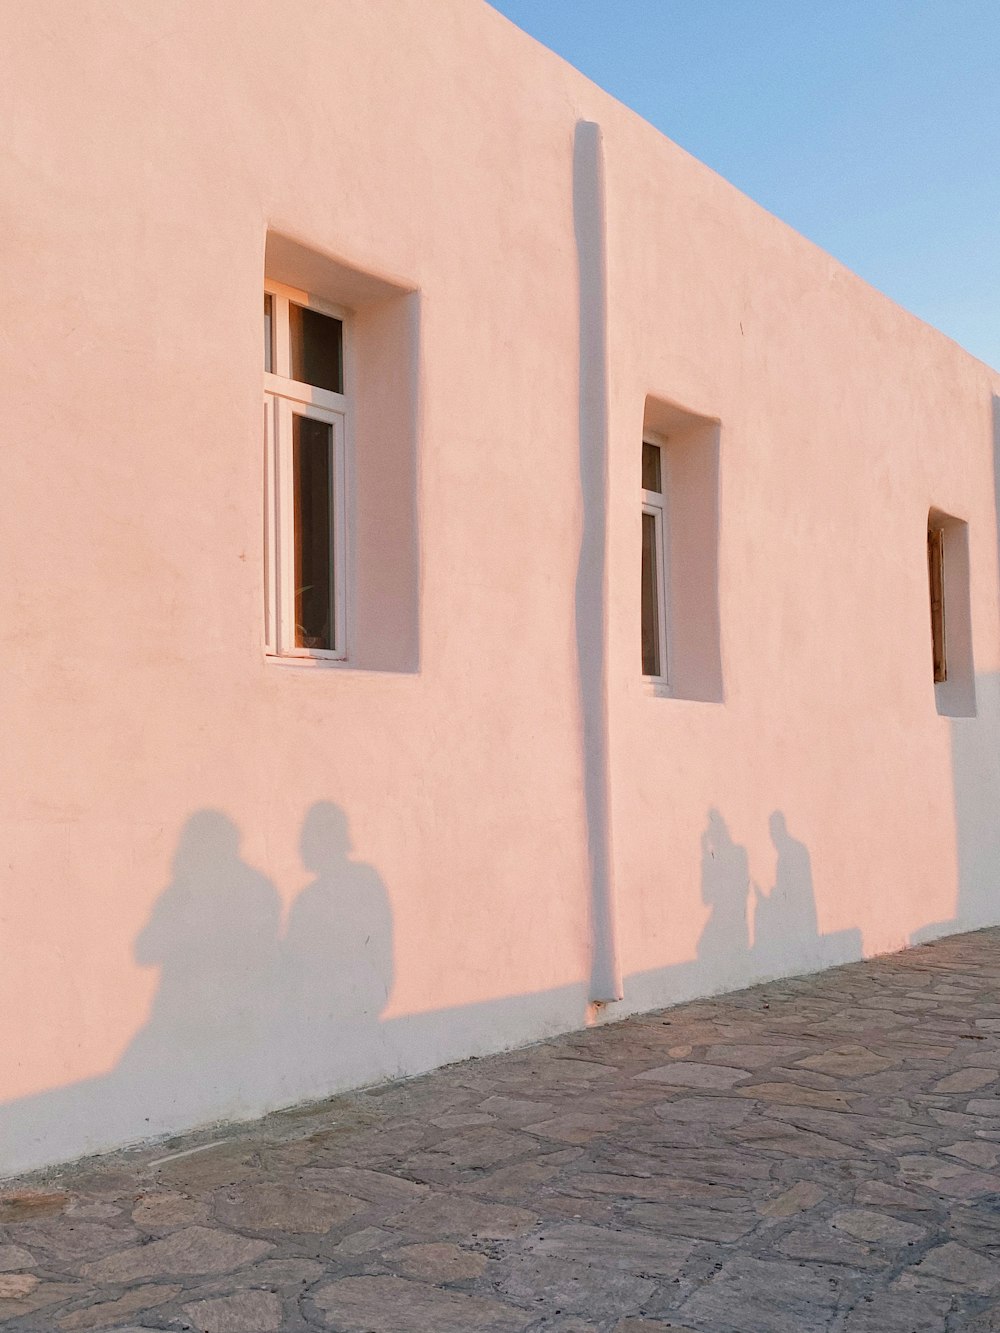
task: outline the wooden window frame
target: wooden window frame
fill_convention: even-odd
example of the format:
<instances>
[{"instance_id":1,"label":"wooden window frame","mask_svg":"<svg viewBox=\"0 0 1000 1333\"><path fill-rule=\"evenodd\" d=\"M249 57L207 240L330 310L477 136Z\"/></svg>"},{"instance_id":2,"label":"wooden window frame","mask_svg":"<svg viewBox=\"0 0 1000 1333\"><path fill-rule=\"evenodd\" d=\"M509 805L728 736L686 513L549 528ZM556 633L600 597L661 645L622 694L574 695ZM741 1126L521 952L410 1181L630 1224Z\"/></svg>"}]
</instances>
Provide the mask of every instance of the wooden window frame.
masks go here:
<instances>
[{"instance_id":1,"label":"wooden window frame","mask_svg":"<svg viewBox=\"0 0 1000 1333\"><path fill-rule=\"evenodd\" d=\"M651 515L654 521L654 568L656 576L656 603L658 639L659 674L648 675L643 671L643 679L655 685L666 686L669 682L667 615L666 496L665 491L667 470L666 443L662 437L648 431L643 434L642 442L658 449L660 453L660 478L661 490L657 492L641 488L641 513Z\"/></svg>"},{"instance_id":2,"label":"wooden window frame","mask_svg":"<svg viewBox=\"0 0 1000 1333\"><path fill-rule=\"evenodd\" d=\"M264 370L265 513L265 653L270 657L329 664L347 660L347 549L346 458L349 418L348 396L290 379L289 304L298 304L343 322L343 368L341 384L346 391L349 384L349 325L345 311L295 289L265 281L264 292L272 298L272 372ZM333 447L331 513L333 528L333 649L322 649L296 645L295 622L295 527L293 461L293 414L331 425Z\"/></svg>"},{"instance_id":3,"label":"wooden window frame","mask_svg":"<svg viewBox=\"0 0 1000 1333\"><path fill-rule=\"evenodd\" d=\"M946 609L945 602L945 527L933 523L929 524L927 536L933 672L935 685L948 681Z\"/></svg>"}]
</instances>

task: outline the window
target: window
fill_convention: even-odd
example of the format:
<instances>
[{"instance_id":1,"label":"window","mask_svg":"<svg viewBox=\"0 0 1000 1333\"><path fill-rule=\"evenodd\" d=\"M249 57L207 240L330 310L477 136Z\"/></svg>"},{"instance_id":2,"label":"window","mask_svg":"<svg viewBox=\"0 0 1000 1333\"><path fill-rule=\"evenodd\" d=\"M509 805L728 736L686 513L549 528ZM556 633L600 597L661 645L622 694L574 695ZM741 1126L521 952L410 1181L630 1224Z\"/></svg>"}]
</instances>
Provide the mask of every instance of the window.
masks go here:
<instances>
[{"instance_id":1,"label":"window","mask_svg":"<svg viewBox=\"0 0 1000 1333\"><path fill-rule=\"evenodd\" d=\"M933 678L935 683L945 682L948 678L946 648L944 606L944 565L945 535L943 527L930 526L928 530L928 560L933 662Z\"/></svg>"},{"instance_id":2,"label":"window","mask_svg":"<svg viewBox=\"0 0 1000 1333\"><path fill-rule=\"evenodd\" d=\"M292 289L266 284L264 298L264 396L266 467L266 647L269 654L287 657L336 660L345 658L345 438L347 407L345 395L343 312Z\"/></svg>"},{"instance_id":3,"label":"window","mask_svg":"<svg viewBox=\"0 0 1000 1333\"><path fill-rule=\"evenodd\" d=\"M660 444L652 439L644 439L642 447L642 553L641 576L641 644L643 676L660 681L667 680L665 548L662 453Z\"/></svg>"},{"instance_id":4,"label":"window","mask_svg":"<svg viewBox=\"0 0 1000 1333\"><path fill-rule=\"evenodd\" d=\"M940 715L955 717L974 717L976 713L975 671L972 632L969 531L966 521L933 508L928 515L926 532L930 618L931 666L936 709Z\"/></svg>"}]
</instances>

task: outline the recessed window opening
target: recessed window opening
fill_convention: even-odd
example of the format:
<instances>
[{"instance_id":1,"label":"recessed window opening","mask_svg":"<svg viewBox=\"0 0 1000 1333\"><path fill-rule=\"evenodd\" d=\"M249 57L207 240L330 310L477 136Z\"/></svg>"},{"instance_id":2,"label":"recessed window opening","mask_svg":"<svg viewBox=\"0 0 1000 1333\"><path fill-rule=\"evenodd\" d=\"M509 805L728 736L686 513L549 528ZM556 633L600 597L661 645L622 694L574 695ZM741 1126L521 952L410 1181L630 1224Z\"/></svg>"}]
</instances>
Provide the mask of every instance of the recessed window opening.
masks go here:
<instances>
[{"instance_id":1,"label":"recessed window opening","mask_svg":"<svg viewBox=\"0 0 1000 1333\"><path fill-rule=\"evenodd\" d=\"M972 631L969 532L967 522L933 508L927 518L927 559L930 623L931 668L936 707L938 714L954 717L974 717L977 713Z\"/></svg>"},{"instance_id":2,"label":"recessed window opening","mask_svg":"<svg viewBox=\"0 0 1000 1333\"><path fill-rule=\"evenodd\" d=\"M269 284L265 291L264 327L265 415L267 500L267 652L280 656L339 659L345 658L345 440L347 407L344 378L344 322L342 312L293 290Z\"/></svg>"},{"instance_id":3,"label":"recessed window opening","mask_svg":"<svg viewBox=\"0 0 1000 1333\"><path fill-rule=\"evenodd\" d=\"M643 676L656 681L667 682L665 543L663 476L660 441L655 438L644 438L642 446L642 549L641 574L641 647Z\"/></svg>"},{"instance_id":4,"label":"recessed window opening","mask_svg":"<svg viewBox=\"0 0 1000 1333\"><path fill-rule=\"evenodd\" d=\"M724 699L718 590L720 422L649 394L645 402L642 429L641 502L641 670L650 694L673 699L720 702Z\"/></svg>"}]
</instances>

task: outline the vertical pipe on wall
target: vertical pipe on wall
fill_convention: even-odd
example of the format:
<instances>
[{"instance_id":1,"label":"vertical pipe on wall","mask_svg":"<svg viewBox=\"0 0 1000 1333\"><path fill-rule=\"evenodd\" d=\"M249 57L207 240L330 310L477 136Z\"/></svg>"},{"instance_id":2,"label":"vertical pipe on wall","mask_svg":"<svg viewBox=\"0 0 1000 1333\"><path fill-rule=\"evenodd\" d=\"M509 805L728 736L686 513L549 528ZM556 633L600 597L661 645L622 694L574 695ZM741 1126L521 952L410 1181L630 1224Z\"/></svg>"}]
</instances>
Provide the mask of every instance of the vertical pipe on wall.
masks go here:
<instances>
[{"instance_id":1,"label":"vertical pipe on wall","mask_svg":"<svg viewBox=\"0 0 1000 1333\"><path fill-rule=\"evenodd\" d=\"M609 783L606 641L607 628L606 587L608 431L607 313L603 152L600 125L580 120L575 129L573 172L573 208L579 284L579 455L582 525L575 593L575 609L582 738L583 781L588 843L591 943L590 1000L597 1003L622 999L621 972L617 948L613 899Z\"/></svg>"}]
</instances>

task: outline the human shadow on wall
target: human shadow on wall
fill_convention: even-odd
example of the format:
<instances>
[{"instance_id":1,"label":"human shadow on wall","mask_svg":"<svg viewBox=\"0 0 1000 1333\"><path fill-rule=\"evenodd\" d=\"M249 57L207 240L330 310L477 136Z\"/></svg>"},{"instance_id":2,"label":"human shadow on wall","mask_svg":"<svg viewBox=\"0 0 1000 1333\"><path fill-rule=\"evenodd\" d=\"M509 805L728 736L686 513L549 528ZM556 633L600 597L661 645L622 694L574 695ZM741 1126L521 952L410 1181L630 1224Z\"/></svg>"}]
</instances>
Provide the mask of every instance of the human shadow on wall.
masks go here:
<instances>
[{"instance_id":1,"label":"human shadow on wall","mask_svg":"<svg viewBox=\"0 0 1000 1333\"><path fill-rule=\"evenodd\" d=\"M771 839L777 854L774 885L766 896L755 883L754 936L753 950L757 967L770 975L778 975L800 948L807 956L815 956L823 939L819 932L810 854L806 845L789 834L785 817L781 811L773 811L769 821ZM858 954L860 954L860 933L858 937Z\"/></svg>"},{"instance_id":2,"label":"human shadow on wall","mask_svg":"<svg viewBox=\"0 0 1000 1333\"><path fill-rule=\"evenodd\" d=\"M147 1023L128 1046L113 1076L133 1093L167 1071L178 1086L171 1096L183 1099L187 1092L208 1087L218 1090L242 1088L272 1040L277 1019L276 1002L281 973L281 900L271 881L241 860L239 828L220 811L202 810L190 817L182 830L173 862L171 881L155 903L147 923L134 943L134 959L142 967L159 967L159 984Z\"/></svg>"},{"instance_id":3,"label":"human shadow on wall","mask_svg":"<svg viewBox=\"0 0 1000 1333\"><path fill-rule=\"evenodd\" d=\"M725 820L717 808L711 807L708 812L707 823L701 837L701 900L711 911L698 942L697 957L699 965L714 972L721 968L728 971L735 958L747 959L750 947L747 909L750 884L748 854L746 848L734 841Z\"/></svg>"},{"instance_id":4,"label":"human shadow on wall","mask_svg":"<svg viewBox=\"0 0 1000 1333\"><path fill-rule=\"evenodd\" d=\"M306 813L299 841L303 862L314 876L295 899L283 934L281 899L272 881L242 859L240 829L219 810L199 810L185 822L172 863L170 879L135 942L134 957L141 966L159 968L159 983L146 1021L109 1073L21 1099L0 1108L0 1143L30 1146L9 1168L0 1151L0 1175L51 1158L53 1144L77 1155L219 1119L240 1119L360 1081L371 1071L381 1016L393 984L393 930L387 890L374 868L352 859L347 818L339 806L321 801Z\"/></svg>"},{"instance_id":5,"label":"human shadow on wall","mask_svg":"<svg viewBox=\"0 0 1000 1333\"><path fill-rule=\"evenodd\" d=\"M386 887L373 867L353 859L347 819L341 808L329 802L319 802L309 810L302 829L300 847L302 862L316 877L299 893L292 907L283 946L285 991L283 1044L292 1070L311 1069L314 1092L327 1090L334 1081L343 1086L362 1079L371 1070L371 1045L376 1039L380 1016L388 1001L394 980L393 923Z\"/></svg>"},{"instance_id":6,"label":"human shadow on wall","mask_svg":"<svg viewBox=\"0 0 1000 1333\"><path fill-rule=\"evenodd\" d=\"M776 809L769 818L770 835L777 855L773 885L766 892L750 878L747 847L735 841L720 810L711 807L701 837L701 899L711 911L699 937L695 960L628 974L625 991L633 1008L651 1008L692 998L734 990L792 973L805 973L861 958L862 934L857 928L825 933L819 931L811 859L807 845L790 834L784 813Z\"/></svg>"}]
</instances>

